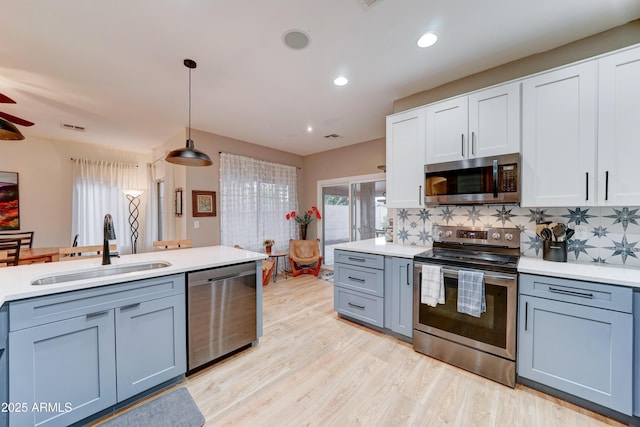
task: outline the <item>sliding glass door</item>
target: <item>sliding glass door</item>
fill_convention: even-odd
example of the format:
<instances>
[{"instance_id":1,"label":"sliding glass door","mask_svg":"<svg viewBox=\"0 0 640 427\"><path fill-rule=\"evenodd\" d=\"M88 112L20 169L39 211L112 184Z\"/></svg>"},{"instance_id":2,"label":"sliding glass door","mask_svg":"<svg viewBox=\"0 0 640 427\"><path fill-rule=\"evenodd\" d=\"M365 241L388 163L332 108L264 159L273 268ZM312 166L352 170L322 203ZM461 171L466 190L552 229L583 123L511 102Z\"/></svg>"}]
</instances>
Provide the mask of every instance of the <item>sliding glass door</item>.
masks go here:
<instances>
[{"instance_id":1,"label":"sliding glass door","mask_svg":"<svg viewBox=\"0 0 640 427\"><path fill-rule=\"evenodd\" d=\"M336 245L352 241L364 240L383 236L387 225L387 216L385 200L386 188L385 174L375 174L366 176L350 177L318 182L318 193L321 197L320 205L322 206L323 217L320 235L325 266L331 268L334 261L333 252Z\"/></svg>"}]
</instances>

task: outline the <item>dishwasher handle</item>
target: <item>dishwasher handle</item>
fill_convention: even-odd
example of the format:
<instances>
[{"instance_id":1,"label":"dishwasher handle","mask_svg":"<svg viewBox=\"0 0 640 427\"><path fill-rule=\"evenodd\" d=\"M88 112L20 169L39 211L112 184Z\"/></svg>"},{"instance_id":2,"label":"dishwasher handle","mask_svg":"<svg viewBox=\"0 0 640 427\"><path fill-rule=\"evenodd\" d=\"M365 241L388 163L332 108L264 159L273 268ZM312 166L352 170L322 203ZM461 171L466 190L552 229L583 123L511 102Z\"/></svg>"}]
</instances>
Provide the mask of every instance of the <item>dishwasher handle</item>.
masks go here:
<instances>
[{"instance_id":1,"label":"dishwasher handle","mask_svg":"<svg viewBox=\"0 0 640 427\"><path fill-rule=\"evenodd\" d=\"M217 275L212 270L211 274L203 277L199 277L196 279L188 279L188 287L192 288L199 286L207 286L213 283L217 282L221 282L229 279L233 279L252 276L256 276L256 270L246 270L242 271L226 274Z\"/></svg>"}]
</instances>

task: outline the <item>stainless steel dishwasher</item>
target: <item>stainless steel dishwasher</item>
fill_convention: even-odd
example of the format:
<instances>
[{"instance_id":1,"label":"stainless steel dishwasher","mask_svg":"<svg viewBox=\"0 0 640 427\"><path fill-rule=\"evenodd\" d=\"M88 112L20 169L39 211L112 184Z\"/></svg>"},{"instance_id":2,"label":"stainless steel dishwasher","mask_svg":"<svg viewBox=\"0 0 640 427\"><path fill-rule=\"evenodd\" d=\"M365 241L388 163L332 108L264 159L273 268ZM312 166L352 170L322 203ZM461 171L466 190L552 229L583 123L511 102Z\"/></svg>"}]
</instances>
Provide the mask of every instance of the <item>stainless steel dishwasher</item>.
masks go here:
<instances>
[{"instance_id":1,"label":"stainless steel dishwasher","mask_svg":"<svg viewBox=\"0 0 640 427\"><path fill-rule=\"evenodd\" d=\"M257 308L256 279L256 262L246 263L192 272L187 274L188 287L187 291L188 341L188 373L232 352L250 344L257 340L256 312Z\"/></svg>"}]
</instances>

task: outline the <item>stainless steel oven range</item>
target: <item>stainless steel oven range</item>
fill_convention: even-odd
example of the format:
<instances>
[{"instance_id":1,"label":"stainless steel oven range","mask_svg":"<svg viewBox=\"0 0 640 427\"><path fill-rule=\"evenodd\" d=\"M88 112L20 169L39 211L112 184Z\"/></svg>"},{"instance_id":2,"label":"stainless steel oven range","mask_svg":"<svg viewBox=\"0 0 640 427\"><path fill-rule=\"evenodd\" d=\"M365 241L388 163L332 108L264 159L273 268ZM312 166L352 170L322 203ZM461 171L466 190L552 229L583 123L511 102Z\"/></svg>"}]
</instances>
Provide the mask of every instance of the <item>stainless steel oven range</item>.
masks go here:
<instances>
[{"instance_id":1,"label":"stainless steel oven range","mask_svg":"<svg viewBox=\"0 0 640 427\"><path fill-rule=\"evenodd\" d=\"M520 251L520 230L516 228L493 228L433 226L434 248L414 256L414 350L491 379L511 387L515 387L516 327L517 287L518 282L517 267ZM457 312L459 271L482 272L484 281L486 310L478 317ZM445 302L434 307L421 302L423 265L440 267L444 280Z\"/></svg>"}]
</instances>

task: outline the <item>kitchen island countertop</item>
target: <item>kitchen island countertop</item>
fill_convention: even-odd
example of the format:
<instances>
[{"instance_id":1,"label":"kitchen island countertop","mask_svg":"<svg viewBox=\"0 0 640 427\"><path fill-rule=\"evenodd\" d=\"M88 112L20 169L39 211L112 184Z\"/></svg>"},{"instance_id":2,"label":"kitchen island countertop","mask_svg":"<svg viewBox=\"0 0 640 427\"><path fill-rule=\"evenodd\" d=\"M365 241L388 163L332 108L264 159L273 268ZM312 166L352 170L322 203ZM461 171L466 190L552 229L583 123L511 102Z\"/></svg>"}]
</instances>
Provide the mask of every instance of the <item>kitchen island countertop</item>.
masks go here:
<instances>
[{"instance_id":1,"label":"kitchen island countertop","mask_svg":"<svg viewBox=\"0 0 640 427\"><path fill-rule=\"evenodd\" d=\"M259 260L268 258L266 254L222 246L205 247L148 252L111 258L111 266L101 266L102 257L66 261L25 265L0 268L0 306L6 302L21 299L89 288L111 284L162 276L215 267ZM74 273L99 268L105 268L125 265L149 263L150 262L167 261L171 266L161 268L65 282L45 285L31 285L31 282L37 279L60 274Z\"/></svg>"},{"instance_id":2,"label":"kitchen island countertop","mask_svg":"<svg viewBox=\"0 0 640 427\"><path fill-rule=\"evenodd\" d=\"M557 262L541 260L541 258L527 257L521 257L518 266L518 272L586 281L640 288L640 269L636 267L629 267L613 265L606 265L591 263Z\"/></svg>"},{"instance_id":3,"label":"kitchen island countertop","mask_svg":"<svg viewBox=\"0 0 640 427\"><path fill-rule=\"evenodd\" d=\"M343 250L397 257L408 258L412 258L416 255L429 249L431 247L411 245L404 245L387 242L384 237L378 237L379 238L344 243L334 246L334 249Z\"/></svg>"}]
</instances>

